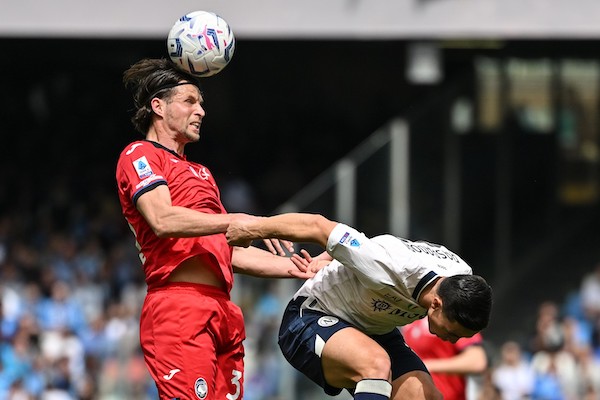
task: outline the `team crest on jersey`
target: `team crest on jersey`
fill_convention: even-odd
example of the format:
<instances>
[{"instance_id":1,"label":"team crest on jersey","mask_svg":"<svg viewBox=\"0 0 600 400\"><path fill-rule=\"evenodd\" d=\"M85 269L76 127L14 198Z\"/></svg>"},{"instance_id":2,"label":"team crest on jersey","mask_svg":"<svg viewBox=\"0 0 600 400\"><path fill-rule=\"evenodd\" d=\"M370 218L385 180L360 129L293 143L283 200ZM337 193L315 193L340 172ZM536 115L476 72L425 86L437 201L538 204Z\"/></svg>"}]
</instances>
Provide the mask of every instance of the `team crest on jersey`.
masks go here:
<instances>
[{"instance_id":1,"label":"team crest on jersey","mask_svg":"<svg viewBox=\"0 0 600 400\"><path fill-rule=\"evenodd\" d=\"M150 165L145 156L143 156L133 161L133 165L140 179L143 179L152 175L153 173L152 169L151 169Z\"/></svg>"},{"instance_id":2,"label":"team crest on jersey","mask_svg":"<svg viewBox=\"0 0 600 400\"><path fill-rule=\"evenodd\" d=\"M198 378L195 383L195 393L198 398L202 400L206 398L208 393L208 388L206 380L203 378Z\"/></svg>"},{"instance_id":3,"label":"team crest on jersey","mask_svg":"<svg viewBox=\"0 0 600 400\"><path fill-rule=\"evenodd\" d=\"M331 316L323 316L317 321L318 325L322 327L330 327L338 323L339 319L335 317Z\"/></svg>"}]
</instances>

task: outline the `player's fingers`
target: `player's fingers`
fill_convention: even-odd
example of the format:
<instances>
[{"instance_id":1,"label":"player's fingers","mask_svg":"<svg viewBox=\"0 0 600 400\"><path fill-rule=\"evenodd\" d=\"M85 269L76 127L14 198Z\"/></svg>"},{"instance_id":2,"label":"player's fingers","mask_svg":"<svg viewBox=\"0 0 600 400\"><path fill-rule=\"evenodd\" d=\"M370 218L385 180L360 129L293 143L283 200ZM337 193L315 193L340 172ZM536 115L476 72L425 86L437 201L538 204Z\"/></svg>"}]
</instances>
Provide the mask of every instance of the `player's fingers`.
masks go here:
<instances>
[{"instance_id":1,"label":"player's fingers","mask_svg":"<svg viewBox=\"0 0 600 400\"><path fill-rule=\"evenodd\" d=\"M281 244L286 248L289 253L293 253L295 252L294 243L290 241L284 240L280 240Z\"/></svg>"},{"instance_id":2,"label":"player's fingers","mask_svg":"<svg viewBox=\"0 0 600 400\"><path fill-rule=\"evenodd\" d=\"M303 272L306 272L309 268L309 266L305 259L301 258L298 254L294 254L289 258L292 262L297 268L299 270Z\"/></svg>"},{"instance_id":3,"label":"player's fingers","mask_svg":"<svg viewBox=\"0 0 600 400\"><path fill-rule=\"evenodd\" d=\"M308 251L304 249L301 249L300 252L301 254L309 263L313 261L312 257Z\"/></svg>"},{"instance_id":4,"label":"player's fingers","mask_svg":"<svg viewBox=\"0 0 600 400\"><path fill-rule=\"evenodd\" d=\"M272 245L273 245L275 250L276 250L276 254L280 255L281 256L285 256L286 254L286 253L283 248L282 245L281 241L277 239L271 239Z\"/></svg>"},{"instance_id":5,"label":"player's fingers","mask_svg":"<svg viewBox=\"0 0 600 400\"><path fill-rule=\"evenodd\" d=\"M270 239L264 239L263 241L265 245L267 248L267 250L273 254L277 254L277 251L273 245Z\"/></svg>"}]
</instances>

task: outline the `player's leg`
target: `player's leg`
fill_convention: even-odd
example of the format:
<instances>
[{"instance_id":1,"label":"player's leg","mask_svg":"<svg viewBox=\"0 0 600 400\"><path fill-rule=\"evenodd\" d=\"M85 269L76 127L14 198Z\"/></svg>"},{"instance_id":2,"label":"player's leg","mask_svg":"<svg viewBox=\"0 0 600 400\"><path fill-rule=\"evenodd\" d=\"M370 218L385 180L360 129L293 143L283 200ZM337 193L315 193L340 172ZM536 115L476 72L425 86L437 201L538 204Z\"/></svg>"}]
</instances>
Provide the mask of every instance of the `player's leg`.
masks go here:
<instances>
[{"instance_id":1,"label":"player's leg","mask_svg":"<svg viewBox=\"0 0 600 400\"><path fill-rule=\"evenodd\" d=\"M324 375L328 384L335 387L353 388L354 400L386 400L390 398L392 387L389 382L391 377L391 362L390 357L384 349L374 340L355 328L349 327L338 331L330 337L324 345L322 355L322 362Z\"/></svg>"},{"instance_id":2,"label":"player's leg","mask_svg":"<svg viewBox=\"0 0 600 400\"><path fill-rule=\"evenodd\" d=\"M218 338L220 326L227 324L226 316L220 311L220 299L202 294L198 287L194 287L190 285L174 285L148 294L142 312L140 330L141 344L149 371L157 386L161 400L202 398L215 399Z\"/></svg>"},{"instance_id":3,"label":"player's leg","mask_svg":"<svg viewBox=\"0 0 600 400\"><path fill-rule=\"evenodd\" d=\"M393 387L391 400L442 400L441 394L436 388L430 375L421 359L406 345L404 339L398 330L393 331L384 335L373 336L373 339L383 347L390 356L392 363L392 383Z\"/></svg>"},{"instance_id":4,"label":"player's leg","mask_svg":"<svg viewBox=\"0 0 600 400\"><path fill-rule=\"evenodd\" d=\"M388 399L391 392L391 386L388 381L390 376L390 358L379 345L346 322L334 316L330 316L314 311L299 309L304 299L298 299L290 302L284 314L279 334L279 344L283 354L290 364L323 388L326 393L333 396L338 394L345 388L356 390L355 400ZM334 336L338 336L341 339L325 350ZM330 355L323 354L326 350Z\"/></svg>"},{"instance_id":5,"label":"player's leg","mask_svg":"<svg viewBox=\"0 0 600 400\"><path fill-rule=\"evenodd\" d=\"M421 371L411 371L393 380L392 384L393 387L391 400L442 400L443 396L435 386L431 377L428 373Z\"/></svg>"},{"instance_id":6,"label":"player's leg","mask_svg":"<svg viewBox=\"0 0 600 400\"><path fill-rule=\"evenodd\" d=\"M226 326L222 326L221 336L222 344L221 349L217 355L217 360L216 395L215 399L232 400L242 400L244 392L244 353L243 341L245 338L245 329L243 317L241 309L232 302L228 301L222 305L228 309L228 320Z\"/></svg>"}]
</instances>

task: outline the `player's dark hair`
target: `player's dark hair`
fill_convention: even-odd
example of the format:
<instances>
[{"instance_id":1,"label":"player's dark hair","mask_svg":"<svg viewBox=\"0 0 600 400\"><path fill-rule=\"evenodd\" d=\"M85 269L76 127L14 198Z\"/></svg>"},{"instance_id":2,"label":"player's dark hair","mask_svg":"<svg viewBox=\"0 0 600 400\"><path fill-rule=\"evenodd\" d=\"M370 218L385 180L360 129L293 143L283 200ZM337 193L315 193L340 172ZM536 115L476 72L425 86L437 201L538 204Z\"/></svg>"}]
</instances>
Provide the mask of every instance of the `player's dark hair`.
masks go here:
<instances>
[{"instance_id":1,"label":"player's dark hair","mask_svg":"<svg viewBox=\"0 0 600 400\"><path fill-rule=\"evenodd\" d=\"M143 134L146 134L152 122L153 112L150 103L151 99L155 97L168 100L173 94L173 88L183 81L189 82L195 85L200 89L198 80L194 77L179 69L169 60L163 58L159 59L143 59L134 64L123 73L123 82L126 88L132 91L135 107L135 113L131 120L135 128Z\"/></svg>"},{"instance_id":2,"label":"player's dark hair","mask_svg":"<svg viewBox=\"0 0 600 400\"><path fill-rule=\"evenodd\" d=\"M486 280L480 276L474 275L456 275L445 278L441 281L437 292L442 300L442 310L445 316L452 322L457 322L464 327L473 331L480 331L488 326L492 307L492 290Z\"/></svg>"}]
</instances>

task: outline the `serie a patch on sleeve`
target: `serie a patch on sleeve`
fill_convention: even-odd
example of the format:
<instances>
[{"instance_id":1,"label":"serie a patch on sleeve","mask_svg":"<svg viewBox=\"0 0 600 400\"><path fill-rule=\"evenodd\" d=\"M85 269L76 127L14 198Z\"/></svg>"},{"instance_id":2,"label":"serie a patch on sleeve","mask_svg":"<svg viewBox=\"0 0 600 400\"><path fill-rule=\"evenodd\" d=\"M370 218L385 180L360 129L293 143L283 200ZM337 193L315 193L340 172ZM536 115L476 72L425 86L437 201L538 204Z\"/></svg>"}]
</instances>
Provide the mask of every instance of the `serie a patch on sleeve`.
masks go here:
<instances>
[{"instance_id":1,"label":"serie a patch on sleeve","mask_svg":"<svg viewBox=\"0 0 600 400\"><path fill-rule=\"evenodd\" d=\"M143 179L152 175L154 173L153 172L150 165L145 156L143 156L133 161L133 165L140 179Z\"/></svg>"}]
</instances>

